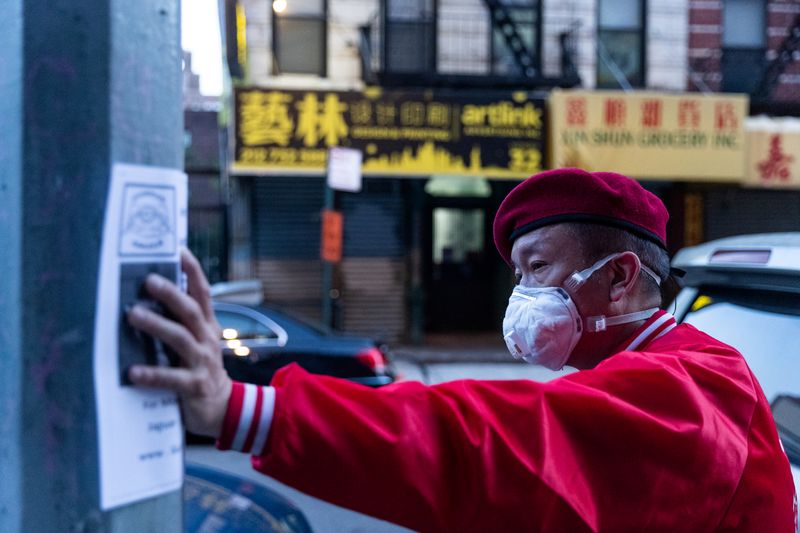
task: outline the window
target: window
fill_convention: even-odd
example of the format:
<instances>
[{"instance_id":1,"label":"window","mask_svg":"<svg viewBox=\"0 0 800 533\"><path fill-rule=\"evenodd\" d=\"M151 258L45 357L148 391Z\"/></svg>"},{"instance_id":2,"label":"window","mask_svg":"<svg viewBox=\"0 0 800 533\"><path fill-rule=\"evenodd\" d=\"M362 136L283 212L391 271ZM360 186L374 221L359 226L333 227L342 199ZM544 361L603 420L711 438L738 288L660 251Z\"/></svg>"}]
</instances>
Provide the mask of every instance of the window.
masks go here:
<instances>
[{"instance_id":1,"label":"window","mask_svg":"<svg viewBox=\"0 0 800 533\"><path fill-rule=\"evenodd\" d=\"M433 213L433 260L435 265L461 263L468 263L476 256L482 256L484 252L484 217L485 213L483 209L439 208L434 208Z\"/></svg>"},{"instance_id":2,"label":"window","mask_svg":"<svg viewBox=\"0 0 800 533\"><path fill-rule=\"evenodd\" d=\"M523 43L534 59L534 63L538 69L539 60L540 12L539 7L541 3L537 0L501 0L508 10L512 20ZM523 75L500 28L492 27L492 73L502 75Z\"/></svg>"},{"instance_id":3,"label":"window","mask_svg":"<svg viewBox=\"0 0 800 533\"><path fill-rule=\"evenodd\" d=\"M223 311L217 311L216 316L220 325L223 330L223 338L226 340L236 340L245 341L256 340L260 341L269 340L277 340L279 335L274 331L255 319L238 313Z\"/></svg>"},{"instance_id":4,"label":"window","mask_svg":"<svg viewBox=\"0 0 800 533\"><path fill-rule=\"evenodd\" d=\"M274 0L272 4L273 16L273 47L276 73L292 73L326 75L327 31L326 24L327 0Z\"/></svg>"},{"instance_id":5,"label":"window","mask_svg":"<svg viewBox=\"0 0 800 533\"><path fill-rule=\"evenodd\" d=\"M752 93L758 88L765 66L765 10L764 0L724 0L723 4L722 53L721 65L722 75L722 90L726 92L737 92Z\"/></svg>"},{"instance_id":6,"label":"window","mask_svg":"<svg viewBox=\"0 0 800 533\"><path fill-rule=\"evenodd\" d=\"M384 7L384 24L385 32L384 49L385 69L390 72L411 73L434 72L436 68L435 53L435 11L434 0L385 0Z\"/></svg>"},{"instance_id":7,"label":"window","mask_svg":"<svg viewBox=\"0 0 800 533\"><path fill-rule=\"evenodd\" d=\"M632 87L643 87L645 79L644 66L645 48L644 0L599 0L598 34L597 43L597 88L625 88L627 83Z\"/></svg>"}]
</instances>

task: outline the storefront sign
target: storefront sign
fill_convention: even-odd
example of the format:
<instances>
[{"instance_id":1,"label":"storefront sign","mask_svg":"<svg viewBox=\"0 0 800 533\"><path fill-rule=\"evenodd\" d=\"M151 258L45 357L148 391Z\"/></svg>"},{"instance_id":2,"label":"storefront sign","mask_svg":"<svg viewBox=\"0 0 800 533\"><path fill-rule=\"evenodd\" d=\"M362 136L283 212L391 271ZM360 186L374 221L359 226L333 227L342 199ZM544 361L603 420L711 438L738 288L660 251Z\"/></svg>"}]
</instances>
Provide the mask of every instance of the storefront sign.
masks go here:
<instances>
[{"instance_id":1,"label":"storefront sign","mask_svg":"<svg viewBox=\"0 0 800 533\"><path fill-rule=\"evenodd\" d=\"M779 188L800 188L800 120L793 118L780 118L759 117L748 120L746 126L748 143L747 172L744 184L760 187Z\"/></svg>"},{"instance_id":2,"label":"storefront sign","mask_svg":"<svg viewBox=\"0 0 800 533\"><path fill-rule=\"evenodd\" d=\"M276 174L297 173L324 175L329 148L338 146L359 149L363 154L363 174L375 176L403 176L441 174L482 176L497 178L523 178L543 169L544 102L525 93L489 93L469 94L368 90L361 92L311 91L290 91L240 87L235 94L235 154L233 171L242 174Z\"/></svg>"},{"instance_id":3,"label":"storefront sign","mask_svg":"<svg viewBox=\"0 0 800 533\"><path fill-rule=\"evenodd\" d=\"M639 178L696 181L742 181L745 169L745 144L744 125L748 102L745 95L703 95L690 93L674 94L646 92L590 91L554 91L549 99L551 127L552 167L575 166L594 171L616 171Z\"/></svg>"}]
</instances>

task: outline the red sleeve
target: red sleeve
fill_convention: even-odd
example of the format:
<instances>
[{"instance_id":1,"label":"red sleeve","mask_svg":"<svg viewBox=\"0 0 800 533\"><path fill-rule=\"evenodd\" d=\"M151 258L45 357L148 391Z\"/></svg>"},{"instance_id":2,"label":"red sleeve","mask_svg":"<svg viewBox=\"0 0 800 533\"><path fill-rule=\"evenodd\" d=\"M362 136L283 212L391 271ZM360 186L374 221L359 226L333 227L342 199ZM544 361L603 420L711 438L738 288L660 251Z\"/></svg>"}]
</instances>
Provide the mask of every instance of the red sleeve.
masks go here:
<instances>
[{"instance_id":1,"label":"red sleeve","mask_svg":"<svg viewBox=\"0 0 800 533\"><path fill-rule=\"evenodd\" d=\"M708 391L700 391L686 368L674 362L654 362L644 354L632 353L594 370L576 373L546 384L529 381L460 381L431 386L410 382L372 389L336 379L310 375L294 366L281 370L272 381L276 394L271 436L262 456L253 458L254 468L312 495L420 531L467 531L706 530L714 530L732 497L747 455L746 434L754 403L752 393L723 377L707 372Z\"/></svg>"}]
</instances>

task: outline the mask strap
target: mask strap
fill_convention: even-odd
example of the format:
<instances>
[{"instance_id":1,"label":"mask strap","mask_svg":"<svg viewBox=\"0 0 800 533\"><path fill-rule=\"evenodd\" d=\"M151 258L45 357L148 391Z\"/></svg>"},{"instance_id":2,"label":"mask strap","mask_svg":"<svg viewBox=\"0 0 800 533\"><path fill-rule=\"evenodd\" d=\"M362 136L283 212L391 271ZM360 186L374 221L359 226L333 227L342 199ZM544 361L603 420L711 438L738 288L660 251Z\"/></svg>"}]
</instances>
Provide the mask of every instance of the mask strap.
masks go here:
<instances>
[{"instance_id":1,"label":"mask strap","mask_svg":"<svg viewBox=\"0 0 800 533\"><path fill-rule=\"evenodd\" d=\"M564 282L563 286L571 292L575 292L579 288L598 270L610 261L622 255L622 253L615 253L601 259L585 270L575 272ZM659 287L661 285L661 281L658 275L651 269L643 264L640 259L636 256L641 270L651 277Z\"/></svg>"},{"instance_id":2,"label":"mask strap","mask_svg":"<svg viewBox=\"0 0 800 533\"><path fill-rule=\"evenodd\" d=\"M579 288L598 270L610 261L621 255L619 252L605 257L596 262L590 267L581 271L576 271L564 282L563 287L574 293Z\"/></svg>"},{"instance_id":3,"label":"mask strap","mask_svg":"<svg viewBox=\"0 0 800 533\"><path fill-rule=\"evenodd\" d=\"M638 321L650 318L653 314L657 312L659 308L655 307L645 310L626 314L607 317L603 315L590 317L586 318L586 330L590 332L600 332L604 331L609 327L615 326Z\"/></svg>"},{"instance_id":4,"label":"mask strap","mask_svg":"<svg viewBox=\"0 0 800 533\"><path fill-rule=\"evenodd\" d=\"M640 262L640 268L654 280L658 287L659 286L661 285L661 281L658 275L651 269L645 265Z\"/></svg>"}]
</instances>

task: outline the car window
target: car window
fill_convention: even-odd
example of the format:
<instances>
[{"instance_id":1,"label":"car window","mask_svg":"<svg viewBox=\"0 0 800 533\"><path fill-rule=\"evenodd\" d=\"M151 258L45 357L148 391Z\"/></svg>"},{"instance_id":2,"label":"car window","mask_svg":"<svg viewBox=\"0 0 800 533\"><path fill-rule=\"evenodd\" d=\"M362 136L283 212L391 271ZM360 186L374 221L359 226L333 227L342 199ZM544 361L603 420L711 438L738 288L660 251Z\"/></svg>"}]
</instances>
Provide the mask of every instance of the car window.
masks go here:
<instances>
[{"instance_id":1,"label":"car window","mask_svg":"<svg viewBox=\"0 0 800 533\"><path fill-rule=\"evenodd\" d=\"M252 318L238 313L217 310L216 313L217 318L222 329L222 338L228 340L236 339L245 340L254 340L277 339L279 335L267 326Z\"/></svg>"},{"instance_id":2,"label":"car window","mask_svg":"<svg viewBox=\"0 0 800 533\"><path fill-rule=\"evenodd\" d=\"M787 455L792 463L796 465L800 465L800 397L784 396L779 396L772 404L772 409L776 424Z\"/></svg>"},{"instance_id":3,"label":"car window","mask_svg":"<svg viewBox=\"0 0 800 533\"><path fill-rule=\"evenodd\" d=\"M736 348L742 353L761 385L768 400L772 402L780 395L800 396L800 306L800 295L759 290L701 288L683 321Z\"/></svg>"}]
</instances>

